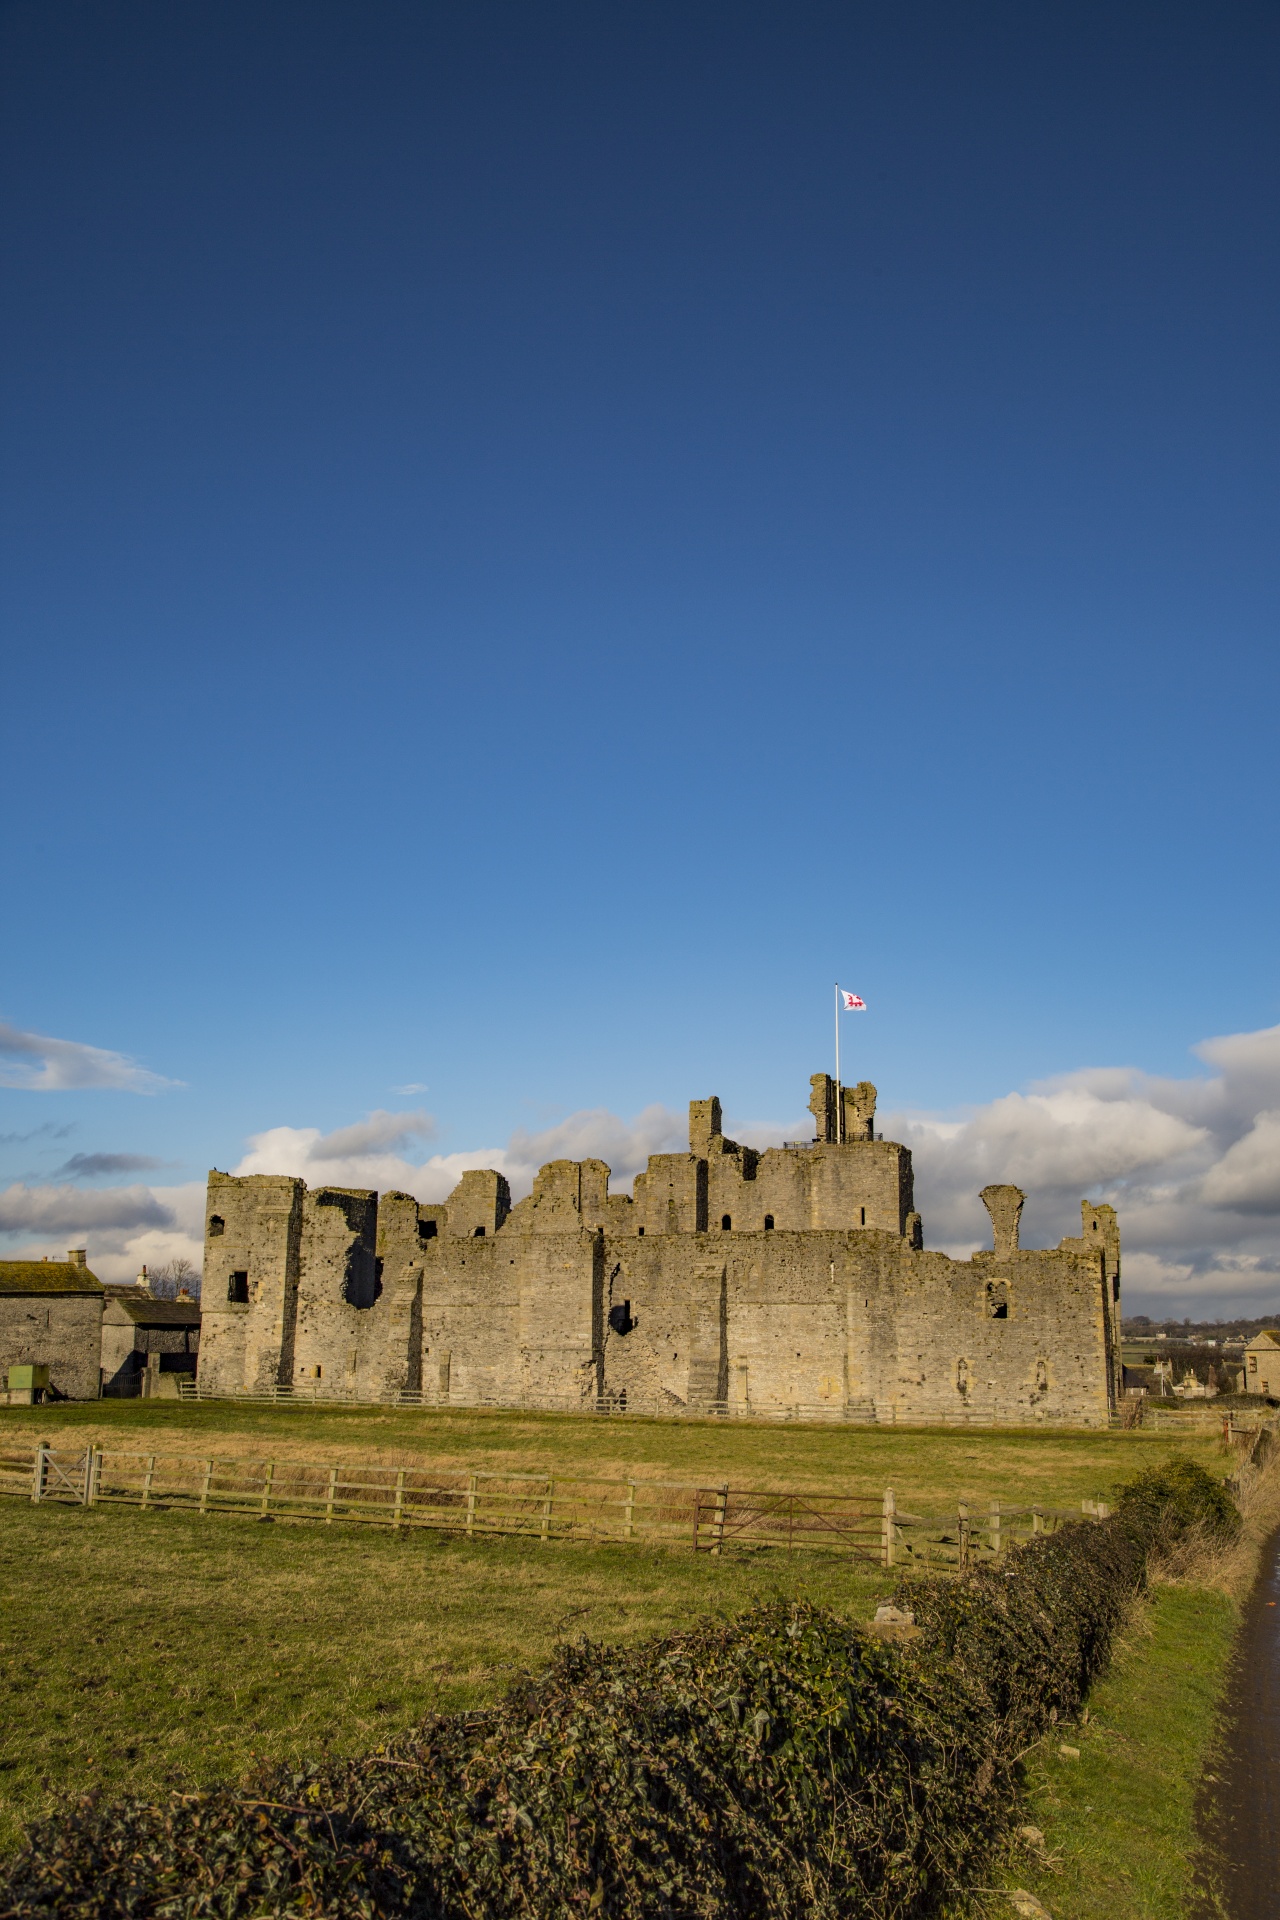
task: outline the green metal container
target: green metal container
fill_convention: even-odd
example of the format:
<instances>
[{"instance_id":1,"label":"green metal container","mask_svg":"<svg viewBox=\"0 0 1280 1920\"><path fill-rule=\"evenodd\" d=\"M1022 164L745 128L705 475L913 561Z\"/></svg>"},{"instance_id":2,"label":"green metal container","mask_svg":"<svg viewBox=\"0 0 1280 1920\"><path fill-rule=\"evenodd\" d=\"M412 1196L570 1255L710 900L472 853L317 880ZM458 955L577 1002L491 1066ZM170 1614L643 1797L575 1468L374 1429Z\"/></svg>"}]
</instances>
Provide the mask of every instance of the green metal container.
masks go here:
<instances>
[{"instance_id":1,"label":"green metal container","mask_svg":"<svg viewBox=\"0 0 1280 1920\"><path fill-rule=\"evenodd\" d=\"M48 1389L50 1383L48 1366L40 1364L15 1364L8 1368L8 1387L10 1391Z\"/></svg>"}]
</instances>

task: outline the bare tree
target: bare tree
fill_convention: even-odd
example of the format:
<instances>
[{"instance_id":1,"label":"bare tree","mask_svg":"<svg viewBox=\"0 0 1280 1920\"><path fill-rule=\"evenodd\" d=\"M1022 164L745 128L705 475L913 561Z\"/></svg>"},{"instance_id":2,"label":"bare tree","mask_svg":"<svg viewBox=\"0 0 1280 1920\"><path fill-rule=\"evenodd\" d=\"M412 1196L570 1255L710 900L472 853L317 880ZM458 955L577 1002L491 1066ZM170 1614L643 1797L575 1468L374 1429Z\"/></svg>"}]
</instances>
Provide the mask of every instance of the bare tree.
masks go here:
<instances>
[{"instance_id":1,"label":"bare tree","mask_svg":"<svg viewBox=\"0 0 1280 1920\"><path fill-rule=\"evenodd\" d=\"M174 1300L180 1291L185 1289L193 1299L200 1300L201 1279L190 1260L180 1255L147 1270L150 1293L157 1299Z\"/></svg>"}]
</instances>

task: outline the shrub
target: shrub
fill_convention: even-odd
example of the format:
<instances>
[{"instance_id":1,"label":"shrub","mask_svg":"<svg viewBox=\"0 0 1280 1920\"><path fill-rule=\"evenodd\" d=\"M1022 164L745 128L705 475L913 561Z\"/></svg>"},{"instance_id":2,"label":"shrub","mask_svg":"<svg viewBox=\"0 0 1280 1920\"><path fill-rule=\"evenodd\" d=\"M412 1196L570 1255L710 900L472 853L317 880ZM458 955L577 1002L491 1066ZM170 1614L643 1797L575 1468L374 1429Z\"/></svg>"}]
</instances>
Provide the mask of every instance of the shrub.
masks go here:
<instances>
[{"instance_id":1,"label":"shrub","mask_svg":"<svg viewBox=\"0 0 1280 1920\"><path fill-rule=\"evenodd\" d=\"M1159 1541L1197 1524L1228 1524L1233 1508L1208 1477L1180 1466L1135 1481L1107 1522L1073 1524L960 1581L910 1580L899 1591L921 1628L913 1643L890 1646L827 1611L779 1602L626 1651L581 1643L487 1714L444 1716L358 1760L262 1779L253 1790L172 1797L167 1805L84 1803L71 1818L42 1825L0 1892L0 1914L98 1920L127 1914L169 1920L297 1915L502 1920L507 1916L586 1916L876 1920L937 1913L968 1884L1016 1811L1018 1755L1057 1717L1075 1712Z\"/></svg>"},{"instance_id":2,"label":"shrub","mask_svg":"<svg viewBox=\"0 0 1280 1920\"><path fill-rule=\"evenodd\" d=\"M1166 1550L1197 1534L1216 1544L1229 1545L1239 1534L1242 1519L1224 1484L1187 1456L1175 1455L1162 1465L1148 1469L1119 1489L1116 1513L1135 1533L1149 1553Z\"/></svg>"}]
</instances>

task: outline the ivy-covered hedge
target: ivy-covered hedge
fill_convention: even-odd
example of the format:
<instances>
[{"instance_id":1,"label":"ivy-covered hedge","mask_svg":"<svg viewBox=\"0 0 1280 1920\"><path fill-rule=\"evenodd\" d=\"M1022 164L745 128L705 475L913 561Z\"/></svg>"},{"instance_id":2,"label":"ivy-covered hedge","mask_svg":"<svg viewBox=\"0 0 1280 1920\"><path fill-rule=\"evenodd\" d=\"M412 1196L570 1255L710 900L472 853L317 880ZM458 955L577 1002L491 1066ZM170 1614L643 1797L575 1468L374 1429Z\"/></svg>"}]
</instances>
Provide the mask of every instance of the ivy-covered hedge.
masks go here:
<instances>
[{"instance_id":1,"label":"ivy-covered hedge","mask_svg":"<svg viewBox=\"0 0 1280 1920\"><path fill-rule=\"evenodd\" d=\"M971 1879L1015 1813L1017 1755L1055 1719L1074 1714L1155 1551L1198 1528L1228 1534L1239 1521L1223 1489L1190 1462L1132 1482L1109 1521L1069 1526L960 1581L913 1581L900 1592L922 1632L907 1645L890 1645L829 1612L780 1602L625 1651L587 1644L564 1650L550 1671L486 1714L444 1716L358 1760L263 1778L254 1789L172 1797L167 1804L86 1802L71 1818L43 1824L0 1888L0 1915L245 1920L262 1916L414 1916L468 1920L515 1916L853 1917L931 1915Z\"/></svg>"}]
</instances>

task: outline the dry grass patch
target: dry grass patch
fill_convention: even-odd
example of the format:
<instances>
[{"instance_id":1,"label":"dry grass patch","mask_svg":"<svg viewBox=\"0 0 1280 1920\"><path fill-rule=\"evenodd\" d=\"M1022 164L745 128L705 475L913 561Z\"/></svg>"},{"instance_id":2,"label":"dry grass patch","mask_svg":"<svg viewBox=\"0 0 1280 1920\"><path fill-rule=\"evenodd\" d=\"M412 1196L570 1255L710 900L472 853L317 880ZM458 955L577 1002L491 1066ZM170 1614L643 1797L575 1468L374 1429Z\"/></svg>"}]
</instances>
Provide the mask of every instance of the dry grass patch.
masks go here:
<instances>
[{"instance_id":1,"label":"dry grass patch","mask_svg":"<svg viewBox=\"0 0 1280 1920\"><path fill-rule=\"evenodd\" d=\"M656 1421L515 1412L424 1409L242 1407L227 1403L147 1403L139 1401L7 1411L0 1440L26 1446L45 1438L54 1444L288 1460L405 1465L617 1479L635 1477L741 1488L842 1493L877 1498L892 1485L904 1510L941 1513L962 1499L983 1504L995 1498L1014 1505L1068 1506L1108 1493L1118 1482L1182 1449L1212 1469L1223 1457L1217 1436L1027 1429L920 1429L708 1421Z\"/></svg>"}]
</instances>

